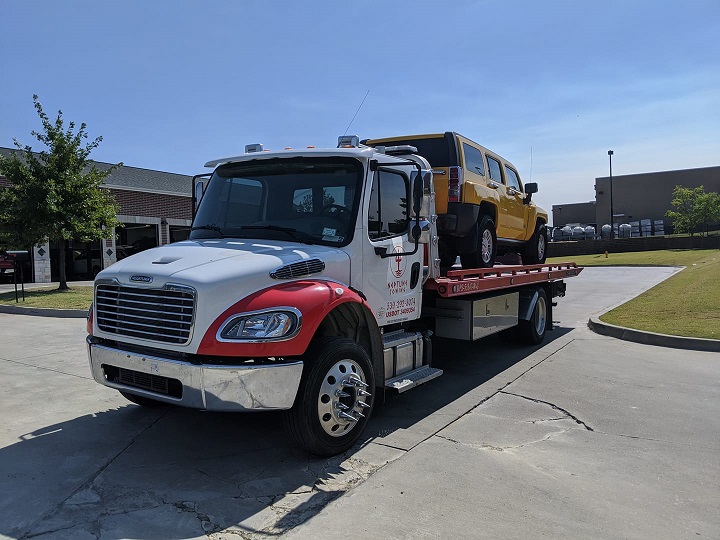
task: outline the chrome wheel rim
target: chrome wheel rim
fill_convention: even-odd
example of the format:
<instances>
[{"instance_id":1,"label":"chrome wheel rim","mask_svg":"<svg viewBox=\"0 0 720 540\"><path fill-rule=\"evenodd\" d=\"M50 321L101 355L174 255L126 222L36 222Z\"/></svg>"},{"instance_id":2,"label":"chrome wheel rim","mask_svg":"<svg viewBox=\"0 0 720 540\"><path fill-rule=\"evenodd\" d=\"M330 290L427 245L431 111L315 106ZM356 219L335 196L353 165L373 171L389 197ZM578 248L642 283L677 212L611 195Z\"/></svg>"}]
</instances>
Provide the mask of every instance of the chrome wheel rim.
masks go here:
<instances>
[{"instance_id":1,"label":"chrome wheel rim","mask_svg":"<svg viewBox=\"0 0 720 540\"><path fill-rule=\"evenodd\" d=\"M339 437L349 433L365 414L363 410L371 408L368 402L371 395L362 370L359 364L349 359L343 359L334 364L326 374L321 385L317 405L318 417L323 430L332 437Z\"/></svg>"},{"instance_id":2,"label":"chrome wheel rim","mask_svg":"<svg viewBox=\"0 0 720 540\"><path fill-rule=\"evenodd\" d=\"M489 229L485 229L482 234L481 249L481 254L483 262L487 264L490 262L491 258L493 242L492 234Z\"/></svg>"},{"instance_id":3,"label":"chrome wheel rim","mask_svg":"<svg viewBox=\"0 0 720 540\"><path fill-rule=\"evenodd\" d=\"M546 245L545 236L544 234L539 234L537 249L538 260L540 261L543 259L545 252Z\"/></svg>"},{"instance_id":4,"label":"chrome wheel rim","mask_svg":"<svg viewBox=\"0 0 720 540\"><path fill-rule=\"evenodd\" d=\"M539 296L537 302L535 310L535 329L538 336L542 335L544 333L547 322L547 306L545 298L543 296Z\"/></svg>"}]
</instances>

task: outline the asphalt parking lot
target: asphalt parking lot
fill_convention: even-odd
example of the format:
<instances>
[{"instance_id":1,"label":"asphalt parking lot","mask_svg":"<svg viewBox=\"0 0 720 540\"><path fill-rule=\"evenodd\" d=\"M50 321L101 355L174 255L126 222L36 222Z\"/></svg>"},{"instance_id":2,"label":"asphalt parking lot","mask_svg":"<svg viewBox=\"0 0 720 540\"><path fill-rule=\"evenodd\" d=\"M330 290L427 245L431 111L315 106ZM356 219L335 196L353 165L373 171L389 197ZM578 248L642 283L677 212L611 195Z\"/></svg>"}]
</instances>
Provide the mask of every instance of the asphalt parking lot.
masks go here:
<instances>
[{"instance_id":1,"label":"asphalt parking lot","mask_svg":"<svg viewBox=\"0 0 720 540\"><path fill-rule=\"evenodd\" d=\"M8 538L228 538L359 536L385 538L720 538L720 354L639 345L593 334L585 327L588 318L632 297L672 274L672 269L589 268L568 282L568 296L560 301L553 318L560 322L542 348L526 348L496 336L476 343L437 342L435 356L445 375L425 386L392 398L375 412L362 446L342 457L316 459L289 445L277 414L230 415L172 409L144 410L91 380L84 348L84 320L0 314L0 479L0 536Z\"/></svg>"}]
</instances>

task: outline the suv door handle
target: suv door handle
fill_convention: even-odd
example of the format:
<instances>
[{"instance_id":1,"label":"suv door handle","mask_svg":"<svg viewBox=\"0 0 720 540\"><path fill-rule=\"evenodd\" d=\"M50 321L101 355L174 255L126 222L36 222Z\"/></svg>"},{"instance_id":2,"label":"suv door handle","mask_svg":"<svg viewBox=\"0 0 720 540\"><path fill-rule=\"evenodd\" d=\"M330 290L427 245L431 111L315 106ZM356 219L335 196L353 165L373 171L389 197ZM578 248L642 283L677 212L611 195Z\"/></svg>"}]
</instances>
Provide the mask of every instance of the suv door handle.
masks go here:
<instances>
[{"instance_id":1,"label":"suv door handle","mask_svg":"<svg viewBox=\"0 0 720 540\"><path fill-rule=\"evenodd\" d=\"M497 189L499 186L500 185L494 182L490 181L489 183L488 181L488 187L492 188L493 189Z\"/></svg>"}]
</instances>

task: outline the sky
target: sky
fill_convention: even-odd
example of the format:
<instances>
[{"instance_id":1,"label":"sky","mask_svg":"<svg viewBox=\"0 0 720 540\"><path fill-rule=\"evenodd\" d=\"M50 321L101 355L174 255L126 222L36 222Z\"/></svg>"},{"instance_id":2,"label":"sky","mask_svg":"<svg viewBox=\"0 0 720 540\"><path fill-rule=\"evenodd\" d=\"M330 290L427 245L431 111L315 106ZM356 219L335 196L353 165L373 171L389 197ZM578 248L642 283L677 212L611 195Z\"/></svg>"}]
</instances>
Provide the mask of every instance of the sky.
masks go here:
<instances>
[{"instance_id":1,"label":"sky","mask_svg":"<svg viewBox=\"0 0 720 540\"><path fill-rule=\"evenodd\" d=\"M613 176L720 165L720 0L470 0L366 2L242 0L128 0L109 2L70 0L0 0L0 146L13 147L13 139L43 149L30 133L41 128L31 100L35 93L51 119L61 109L66 122L86 123L90 138L104 137L91 158L130 166L192 175L203 172L206 160L243 153L245 144L263 143L266 148L333 147L344 131L364 138L456 131L515 163L523 180L540 184L534 200L550 212L552 205L594 200L594 178L609 175L608 150L613 149Z\"/></svg>"}]
</instances>

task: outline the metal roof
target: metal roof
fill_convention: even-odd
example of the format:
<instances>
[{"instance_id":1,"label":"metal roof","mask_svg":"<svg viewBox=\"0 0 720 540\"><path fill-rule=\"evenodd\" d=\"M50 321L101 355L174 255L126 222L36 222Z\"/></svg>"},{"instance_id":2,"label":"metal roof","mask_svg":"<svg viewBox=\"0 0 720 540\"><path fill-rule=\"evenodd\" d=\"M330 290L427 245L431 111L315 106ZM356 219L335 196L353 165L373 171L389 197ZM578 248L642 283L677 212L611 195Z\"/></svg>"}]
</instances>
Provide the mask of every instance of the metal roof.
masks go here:
<instances>
[{"instance_id":1,"label":"metal roof","mask_svg":"<svg viewBox=\"0 0 720 540\"><path fill-rule=\"evenodd\" d=\"M123 165L111 173L104 181L104 186L108 188L174 195L191 196L191 176L134 167ZM114 164L90 160L100 170L106 170ZM17 149L0 147L0 154L9 155Z\"/></svg>"}]
</instances>

